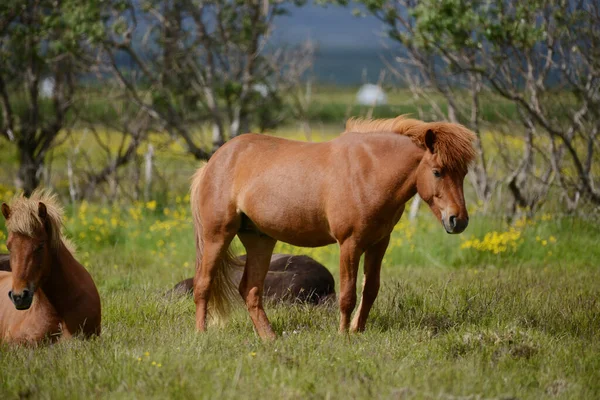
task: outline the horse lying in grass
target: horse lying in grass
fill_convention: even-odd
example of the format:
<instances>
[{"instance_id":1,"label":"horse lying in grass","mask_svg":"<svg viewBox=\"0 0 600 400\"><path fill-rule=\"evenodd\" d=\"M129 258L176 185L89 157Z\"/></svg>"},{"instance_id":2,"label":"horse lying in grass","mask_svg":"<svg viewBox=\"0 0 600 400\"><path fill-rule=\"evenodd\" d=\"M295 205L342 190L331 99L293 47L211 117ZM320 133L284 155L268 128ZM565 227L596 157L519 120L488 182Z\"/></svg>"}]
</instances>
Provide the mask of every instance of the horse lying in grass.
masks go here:
<instances>
[{"instance_id":1,"label":"horse lying in grass","mask_svg":"<svg viewBox=\"0 0 600 400\"><path fill-rule=\"evenodd\" d=\"M307 303L316 305L325 303L335 299L335 280L327 268L310 257L303 255L273 254L270 261L269 270L266 276L264 287L264 296L271 301L276 302ZM178 283L167 295L193 294L193 278L189 278ZM238 256L239 267L231 270L233 283L237 284L241 281L244 270L243 265L246 260L246 256Z\"/></svg>"},{"instance_id":2,"label":"horse lying in grass","mask_svg":"<svg viewBox=\"0 0 600 400\"><path fill-rule=\"evenodd\" d=\"M363 331L380 286L380 266L393 229L404 211L405 203L417 193L428 205L448 233L461 233L468 225L468 216L463 193L463 180L476 153L473 146L476 136L462 125L447 123L431 123L400 117L394 119L372 120L348 120L344 134L330 141L321 143L299 142L265 135L245 134L230 140L215 153L206 165L195 173L191 186L191 204L196 240L196 270L194 290L197 330L205 331L208 306L217 317L226 313L232 298L238 295L230 278L230 271L235 265L235 259L228 248L236 234L246 249L247 256L244 272L238 290L245 302L257 333L263 338L276 338L262 305L263 287L273 249L278 240L298 246L317 247L338 242L340 249L340 331ZM350 319L357 301L356 288L359 260L365 253L363 297L352 323Z\"/></svg>"},{"instance_id":3,"label":"horse lying in grass","mask_svg":"<svg viewBox=\"0 0 600 400\"><path fill-rule=\"evenodd\" d=\"M10 267L9 256L8 254L0 254L0 271L11 271Z\"/></svg>"},{"instance_id":4,"label":"horse lying in grass","mask_svg":"<svg viewBox=\"0 0 600 400\"><path fill-rule=\"evenodd\" d=\"M34 191L30 198L16 197L10 205L2 204L2 213L5 218L8 232L7 245L10 253L9 266L11 272L0 272L0 341L15 343L38 343L46 339L55 340L80 334L85 337L100 334L101 314L100 298L96 287L90 275L74 257L68 243L61 233L62 210L57 203L55 196L45 191Z\"/></svg>"}]
</instances>

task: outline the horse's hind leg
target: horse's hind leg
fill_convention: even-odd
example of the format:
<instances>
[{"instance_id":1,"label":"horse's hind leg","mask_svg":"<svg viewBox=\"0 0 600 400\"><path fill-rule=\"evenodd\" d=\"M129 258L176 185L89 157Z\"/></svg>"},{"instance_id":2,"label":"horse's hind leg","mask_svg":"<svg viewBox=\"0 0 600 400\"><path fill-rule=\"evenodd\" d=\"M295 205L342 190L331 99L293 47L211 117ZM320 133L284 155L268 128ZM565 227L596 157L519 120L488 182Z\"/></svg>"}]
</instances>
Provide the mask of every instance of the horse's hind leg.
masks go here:
<instances>
[{"instance_id":1,"label":"horse's hind leg","mask_svg":"<svg viewBox=\"0 0 600 400\"><path fill-rule=\"evenodd\" d=\"M211 285L216 273L220 261L222 256L227 250L235 234L234 233L225 237L220 237L212 236L209 240L205 240L201 266L197 266L194 281L194 299L196 306L196 329L199 331L206 331L206 326L207 308L210 296Z\"/></svg>"},{"instance_id":2,"label":"horse's hind leg","mask_svg":"<svg viewBox=\"0 0 600 400\"><path fill-rule=\"evenodd\" d=\"M263 292L264 282L270 265L270 261L276 240L268 237L253 233L239 233L238 235L247 252L247 258L244 273L239 286L239 292L245 302L247 308L256 330L259 336L264 339L275 339L276 335L269 322L263 307Z\"/></svg>"},{"instance_id":3,"label":"horse's hind leg","mask_svg":"<svg viewBox=\"0 0 600 400\"><path fill-rule=\"evenodd\" d=\"M356 332L364 331L369 312L378 294L380 283L380 272L382 260L389 243L390 237L388 236L367 249L365 253L364 274L364 281L361 301L357 312L351 324L351 331Z\"/></svg>"},{"instance_id":4,"label":"horse's hind leg","mask_svg":"<svg viewBox=\"0 0 600 400\"><path fill-rule=\"evenodd\" d=\"M347 241L340 245L340 295L339 299L340 315L340 332L344 332L348 331L351 316L356 304L356 283L357 275L360 259L362 252L353 242Z\"/></svg>"}]
</instances>

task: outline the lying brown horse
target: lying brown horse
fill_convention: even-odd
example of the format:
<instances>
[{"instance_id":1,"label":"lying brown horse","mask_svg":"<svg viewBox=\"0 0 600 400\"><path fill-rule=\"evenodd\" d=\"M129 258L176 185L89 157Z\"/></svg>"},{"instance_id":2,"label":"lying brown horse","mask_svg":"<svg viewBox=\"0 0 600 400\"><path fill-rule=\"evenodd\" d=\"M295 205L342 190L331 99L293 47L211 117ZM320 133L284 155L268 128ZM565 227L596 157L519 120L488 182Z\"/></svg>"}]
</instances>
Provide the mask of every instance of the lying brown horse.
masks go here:
<instances>
[{"instance_id":1,"label":"lying brown horse","mask_svg":"<svg viewBox=\"0 0 600 400\"><path fill-rule=\"evenodd\" d=\"M11 271L10 266L9 259L9 255L7 254L0 254L0 271Z\"/></svg>"},{"instance_id":2,"label":"lying brown horse","mask_svg":"<svg viewBox=\"0 0 600 400\"><path fill-rule=\"evenodd\" d=\"M264 295L273 302L290 302L295 303L322 304L335 299L335 280L327 268L310 257L303 255L273 254L264 285ZM178 283L167 295L188 294L193 294L193 278L189 278ZM236 285L241 281L243 273L243 264L247 260L245 255L238 257L240 268L232 269L232 279Z\"/></svg>"},{"instance_id":3,"label":"lying brown horse","mask_svg":"<svg viewBox=\"0 0 600 400\"><path fill-rule=\"evenodd\" d=\"M473 146L475 135L462 125L448 123L430 123L400 117L386 120L351 120L347 122L345 134L328 142L318 143L299 142L264 135L246 134L229 141L216 152L207 164L194 175L191 187L191 205L195 227L197 256L194 295L196 306L196 326L199 331L205 331L208 303L218 317L227 311L230 298L236 295L228 271L236 263L228 249L236 234L248 252L245 268L239 288L257 332L263 338L272 338L276 336L265 314L262 303L263 286L273 248L278 240L298 246L317 247L337 242L340 247L340 331L362 331L380 286L380 267L393 228L403 213L407 201L417 193L428 205L448 233L461 233L468 225L468 216L463 193L463 181L475 153ZM364 252L365 256L364 284L360 306L350 325L350 318L356 304L356 289L359 261Z\"/></svg>"},{"instance_id":4,"label":"lying brown horse","mask_svg":"<svg viewBox=\"0 0 600 400\"><path fill-rule=\"evenodd\" d=\"M101 310L99 295L91 276L74 258L68 244L61 234L62 210L58 205L54 196L45 191L34 191L30 198L16 197L10 205L2 204L2 213L5 217L8 234L7 244L10 254L10 268L13 272L0 272L0 341L19 343L37 343L47 338L54 340L80 334L86 337L100 334Z\"/></svg>"}]
</instances>

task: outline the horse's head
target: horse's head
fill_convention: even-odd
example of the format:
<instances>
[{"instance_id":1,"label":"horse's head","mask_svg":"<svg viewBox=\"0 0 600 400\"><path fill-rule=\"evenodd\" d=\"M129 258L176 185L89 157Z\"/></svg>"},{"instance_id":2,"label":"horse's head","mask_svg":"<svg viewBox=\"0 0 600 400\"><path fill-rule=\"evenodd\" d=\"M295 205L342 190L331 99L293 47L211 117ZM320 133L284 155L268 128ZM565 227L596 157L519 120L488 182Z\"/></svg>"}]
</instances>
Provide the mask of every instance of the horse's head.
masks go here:
<instances>
[{"instance_id":1,"label":"horse's head","mask_svg":"<svg viewBox=\"0 0 600 400\"><path fill-rule=\"evenodd\" d=\"M434 214L440 221L448 233L461 233L466 229L469 219L465 203L463 189L463 182L468 170L466 166L460 163L444 163L437 149L437 134L429 128L424 136L425 152L417 171L417 190L419 195L429 206Z\"/></svg>"},{"instance_id":2,"label":"horse's head","mask_svg":"<svg viewBox=\"0 0 600 400\"><path fill-rule=\"evenodd\" d=\"M10 253L10 262L12 273L12 287L8 294L10 299L18 310L26 310L31 306L35 292L50 270L50 261L51 233L49 217L46 205L42 202L38 202L36 214L23 216L21 212L17 213L13 212L7 204L2 203L2 213L7 221L8 231L7 247ZM28 230L11 229L11 226L24 226L28 226ZM15 219L23 219L16 222Z\"/></svg>"}]
</instances>

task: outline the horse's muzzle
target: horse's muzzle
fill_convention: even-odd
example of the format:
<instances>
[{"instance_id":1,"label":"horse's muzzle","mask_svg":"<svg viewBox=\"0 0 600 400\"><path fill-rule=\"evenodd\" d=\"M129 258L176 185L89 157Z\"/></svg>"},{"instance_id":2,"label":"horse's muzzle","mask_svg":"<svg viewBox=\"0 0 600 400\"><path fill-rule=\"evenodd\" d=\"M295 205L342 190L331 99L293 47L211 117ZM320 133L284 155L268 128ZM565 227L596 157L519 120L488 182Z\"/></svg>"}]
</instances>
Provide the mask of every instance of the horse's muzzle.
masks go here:
<instances>
[{"instance_id":1,"label":"horse's muzzle","mask_svg":"<svg viewBox=\"0 0 600 400\"><path fill-rule=\"evenodd\" d=\"M456 234L460 233L464 231L468 225L469 220L467 216L467 218L458 218L452 214L448 219L444 219L443 222L444 227L447 233L452 234Z\"/></svg>"},{"instance_id":2,"label":"horse's muzzle","mask_svg":"<svg viewBox=\"0 0 600 400\"><path fill-rule=\"evenodd\" d=\"M25 310L29 309L32 303L33 299L34 292L27 289L24 289L21 294L14 294L12 290L7 294L17 310Z\"/></svg>"}]
</instances>

